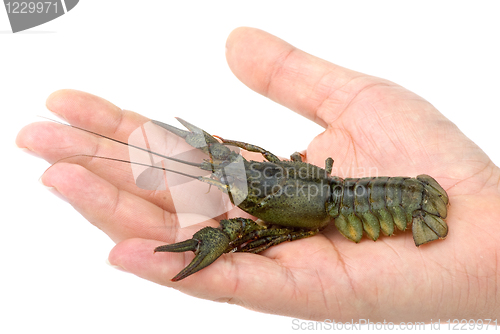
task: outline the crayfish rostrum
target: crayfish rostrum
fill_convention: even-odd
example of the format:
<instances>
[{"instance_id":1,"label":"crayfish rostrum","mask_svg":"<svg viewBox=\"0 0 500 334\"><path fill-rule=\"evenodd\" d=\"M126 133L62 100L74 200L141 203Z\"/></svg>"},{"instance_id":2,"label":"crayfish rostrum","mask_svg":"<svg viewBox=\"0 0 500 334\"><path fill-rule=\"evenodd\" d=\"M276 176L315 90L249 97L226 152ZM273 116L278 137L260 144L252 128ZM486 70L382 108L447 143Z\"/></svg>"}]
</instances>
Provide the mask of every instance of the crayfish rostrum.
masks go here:
<instances>
[{"instance_id":1,"label":"crayfish rostrum","mask_svg":"<svg viewBox=\"0 0 500 334\"><path fill-rule=\"evenodd\" d=\"M303 162L299 153L292 154L290 161L281 160L269 151L254 145L212 136L194 125L178 119L189 131L179 129L157 121L153 123L183 138L190 145L205 152L209 158L195 166L212 173L210 177L196 176L192 177L216 187L227 194L232 203L244 211L258 218L258 222L245 218L221 219L219 228L205 227L194 234L192 239L173 244L157 247L154 252L177 252L194 251L195 257L191 263L171 280L178 281L208 266L224 253L233 252L246 252L257 253L285 241L291 241L312 236L318 233L332 221L340 232L351 241L359 242L364 232L371 240L377 240L382 233L389 236L394 234L395 229L404 230L411 222L414 241L417 246L446 236L448 231L446 222L448 199L446 192L430 175L420 175L414 178L406 177L341 178L331 175L333 158L326 158L325 169ZM242 155L229 149L228 146L235 146L248 151L260 153L267 161L261 162L246 160Z\"/></svg>"}]
</instances>

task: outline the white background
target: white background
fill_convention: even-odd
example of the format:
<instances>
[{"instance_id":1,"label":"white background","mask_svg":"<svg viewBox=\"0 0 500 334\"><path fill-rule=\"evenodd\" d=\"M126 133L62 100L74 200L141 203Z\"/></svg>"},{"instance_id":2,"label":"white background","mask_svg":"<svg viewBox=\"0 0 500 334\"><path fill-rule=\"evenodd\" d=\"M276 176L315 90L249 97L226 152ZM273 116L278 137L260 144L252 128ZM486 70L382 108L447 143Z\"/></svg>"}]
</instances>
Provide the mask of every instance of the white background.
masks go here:
<instances>
[{"instance_id":1,"label":"white background","mask_svg":"<svg viewBox=\"0 0 500 334\"><path fill-rule=\"evenodd\" d=\"M38 115L51 115L45 109L45 98L59 88L75 88L101 96L124 108L140 112L151 118L173 124L173 116L179 116L224 137L255 143L283 156L304 149L321 128L250 90L234 77L226 64L224 48L227 35L238 26L253 26L277 35L305 51L346 67L394 81L426 98L485 150L496 164L500 164L498 124L500 87L500 23L496 1L466 2L400 1L313 1L201 1L181 2L149 1L85 0L61 18L24 32L12 35L5 10L0 6L0 110L4 116L1 122L2 162L2 218L0 228L0 333L50 332L55 333L163 333L187 330L192 333L216 328L219 332L292 331L292 318L261 314L236 306L200 300L116 270L105 263L113 242L37 181L49 164L14 147L15 134ZM245 128L236 128L236 119L245 118Z\"/></svg>"}]
</instances>

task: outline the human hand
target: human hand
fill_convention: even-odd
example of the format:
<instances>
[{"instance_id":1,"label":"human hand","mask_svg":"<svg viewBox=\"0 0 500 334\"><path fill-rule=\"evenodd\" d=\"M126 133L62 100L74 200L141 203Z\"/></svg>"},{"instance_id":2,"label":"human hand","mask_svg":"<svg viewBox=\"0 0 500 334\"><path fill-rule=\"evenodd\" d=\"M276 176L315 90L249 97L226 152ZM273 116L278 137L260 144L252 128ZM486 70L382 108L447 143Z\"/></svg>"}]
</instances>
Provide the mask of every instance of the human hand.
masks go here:
<instances>
[{"instance_id":1,"label":"human hand","mask_svg":"<svg viewBox=\"0 0 500 334\"><path fill-rule=\"evenodd\" d=\"M376 168L380 176L413 176L424 173L433 176L447 190L451 204L447 221L450 231L446 241L438 241L416 248L409 232L392 237L381 237L376 243L364 238L358 245L346 240L332 227L313 237L272 247L261 254L227 254L205 269L180 282L172 283L169 279L189 263L191 257L178 254L152 254L156 246L188 239L200 226L178 229L170 198L164 194L138 189L129 175L129 167L92 159L83 166L58 162L42 176L43 183L53 187L90 221L117 242L109 257L111 263L139 276L198 297L238 304L259 311L315 320L334 319L338 321L365 318L375 321L427 321L431 319L472 318L495 318L499 311L497 288L497 245L500 232L497 222L500 215L500 171L484 153L430 104L418 96L391 82L345 69L309 55L262 31L242 27L231 34L227 43L227 61L237 77L252 89L325 127L325 131L313 140L305 153L307 162L323 166L326 155L335 158L334 175L355 177L369 168ZM126 112L99 98L75 91L61 91L53 94L47 101L48 108L75 125L123 140L147 119L131 112ZM75 154L88 153L101 156L124 155L126 149L78 131L51 123L35 123L23 129L18 136L17 144L34 151L50 162Z\"/></svg>"}]
</instances>

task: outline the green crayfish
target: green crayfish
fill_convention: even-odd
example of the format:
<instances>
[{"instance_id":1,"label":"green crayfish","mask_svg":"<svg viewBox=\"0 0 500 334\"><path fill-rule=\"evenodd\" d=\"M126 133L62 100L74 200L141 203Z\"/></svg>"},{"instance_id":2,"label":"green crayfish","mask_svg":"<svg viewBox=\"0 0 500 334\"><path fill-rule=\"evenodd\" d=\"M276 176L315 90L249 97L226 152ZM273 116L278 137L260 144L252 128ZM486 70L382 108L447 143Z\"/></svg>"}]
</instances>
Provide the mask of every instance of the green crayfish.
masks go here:
<instances>
[{"instance_id":1,"label":"green crayfish","mask_svg":"<svg viewBox=\"0 0 500 334\"><path fill-rule=\"evenodd\" d=\"M269 151L251 144L214 137L194 125L178 119L189 131L179 129L157 121L153 123L183 138L190 145L202 151L210 157L199 164L188 163L211 173L211 177L193 176L170 170L165 170L192 177L216 187L228 195L232 203L244 211L258 218L257 222L245 218L221 219L219 228L205 227L194 234L192 239L173 244L157 247L154 252L177 252L194 251L195 259L171 280L178 281L208 266L224 253L233 252L246 252L257 253L285 241L291 241L312 236L318 233L332 221L340 232L351 241L359 242L364 232L371 240L377 240L381 233L390 236L396 229L405 230L410 223L416 246L441 238L445 238L448 231L446 222L448 199L446 192L430 175L420 175L414 178L404 177L341 178L331 175L333 159L326 158L325 169L303 162L299 153L294 153L289 161L281 160ZM229 149L228 146L235 146L248 151L260 153L267 161L262 162L248 161L241 155Z\"/></svg>"}]
</instances>

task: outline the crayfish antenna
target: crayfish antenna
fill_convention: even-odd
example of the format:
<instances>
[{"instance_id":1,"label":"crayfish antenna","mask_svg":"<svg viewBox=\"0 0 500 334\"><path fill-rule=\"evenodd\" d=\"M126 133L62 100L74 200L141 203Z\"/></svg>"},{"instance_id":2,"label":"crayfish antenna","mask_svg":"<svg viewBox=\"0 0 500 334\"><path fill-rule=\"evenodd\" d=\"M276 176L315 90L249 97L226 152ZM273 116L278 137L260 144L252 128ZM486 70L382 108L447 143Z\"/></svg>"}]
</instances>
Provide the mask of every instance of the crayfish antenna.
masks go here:
<instances>
[{"instance_id":1,"label":"crayfish antenna","mask_svg":"<svg viewBox=\"0 0 500 334\"><path fill-rule=\"evenodd\" d=\"M131 144L94 132L83 128L68 124L63 123L43 116L38 116L40 117L62 125L77 129L97 136L138 150L143 151L162 158L184 164L200 168L202 168L202 164L187 161L171 157L152 151L148 149ZM136 163L119 159L108 158L83 154L75 155L63 158L55 162L54 164L63 160L68 159L74 157L82 156L99 158L118 161L132 163L130 164L145 165L141 163ZM161 126L174 133L184 138L183 136L173 131L166 128L166 127L170 127L178 131L187 134L191 133L190 132L178 129L172 126L156 121L152 120L151 122Z\"/></svg>"},{"instance_id":2,"label":"crayfish antenna","mask_svg":"<svg viewBox=\"0 0 500 334\"><path fill-rule=\"evenodd\" d=\"M154 252L178 252L193 251L195 256L191 263L170 280L174 282L181 280L193 274L209 265L219 258L227 250L230 241L228 236L219 229L211 227L205 227L193 235L193 238L185 241L169 245L160 246L155 249Z\"/></svg>"}]
</instances>

